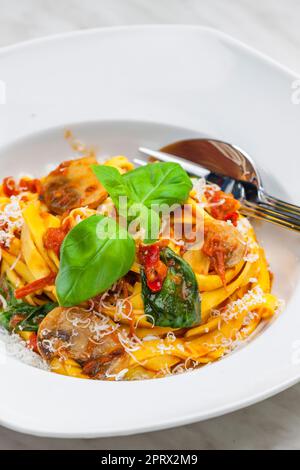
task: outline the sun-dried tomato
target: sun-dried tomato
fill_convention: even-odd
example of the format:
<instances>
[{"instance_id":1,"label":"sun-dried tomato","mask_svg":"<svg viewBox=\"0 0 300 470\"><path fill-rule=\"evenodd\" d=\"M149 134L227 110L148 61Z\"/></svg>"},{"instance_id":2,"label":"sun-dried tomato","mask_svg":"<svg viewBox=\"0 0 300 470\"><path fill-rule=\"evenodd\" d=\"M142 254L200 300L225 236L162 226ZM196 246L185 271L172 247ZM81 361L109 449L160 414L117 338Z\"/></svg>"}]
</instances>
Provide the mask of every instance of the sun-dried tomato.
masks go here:
<instances>
[{"instance_id":1,"label":"sun-dried tomato","mask_svg":"<svg viewBox=\"0 0 300 470\"><path fill-rule=\"evenodd\" d=\"M148 288L153 292L159 292L167 275L168 268L160 259L160 246L157 244L150 245L140 245L139 250L139 257L141 262L144 267Z\"/></svg>"}]
</instances>

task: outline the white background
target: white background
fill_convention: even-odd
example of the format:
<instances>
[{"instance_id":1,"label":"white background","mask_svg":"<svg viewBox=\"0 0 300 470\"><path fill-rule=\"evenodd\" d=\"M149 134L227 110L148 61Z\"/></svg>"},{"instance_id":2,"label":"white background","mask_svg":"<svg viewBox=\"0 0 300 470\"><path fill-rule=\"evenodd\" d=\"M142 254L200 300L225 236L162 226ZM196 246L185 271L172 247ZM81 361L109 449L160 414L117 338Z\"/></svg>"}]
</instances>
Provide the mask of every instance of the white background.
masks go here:
<instances>
[{"instance_id":1,"label":"white background","mask_svg":"<svg viewBox=\"0 0 300 470\"><path fill-rule=\"evenodd\" d=\"M300 74L300 0L0 0L0 47L40 36L81 29L117 25L165 23L197 24L215 27L230 34L276 59ZM266 401L241 411L208 421L175 429L129 437L83 440L65 440L38 438L23 435L0 427L0 449L160 449L261 449L300 448L300 384Z\"/></svg>"}]
</instances>

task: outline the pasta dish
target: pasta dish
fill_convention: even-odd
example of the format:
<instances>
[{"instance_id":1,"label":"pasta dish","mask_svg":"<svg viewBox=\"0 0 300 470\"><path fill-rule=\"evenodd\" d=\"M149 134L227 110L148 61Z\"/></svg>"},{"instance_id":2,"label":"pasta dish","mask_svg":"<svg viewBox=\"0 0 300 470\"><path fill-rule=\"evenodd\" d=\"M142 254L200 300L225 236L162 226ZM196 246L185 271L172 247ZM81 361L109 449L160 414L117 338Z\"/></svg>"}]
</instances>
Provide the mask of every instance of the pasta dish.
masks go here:
<instances>
[{"instance_id":1,"label":"pasta dish","mask_svg":"<svg viewBox=\"0 0 300 470\"><path fill-rule=\"evenodd\" d=\"M208 184L202 179L191 179L177 163L154 162L137 168L124 156L115 156L102 163L98 163L93 152L87 152L79 158L63 162L47 175L39 179L30 177L5 177L0 188L0 245L1 249L0 326L12 335L17 335L28 348L41 357L50 371L69 376L102 380L134 380L164 377L194 369L222 358L253 333L262 322L271 318L279 307L279 301L271 292L272 277L262 248L259 244L249 220L240 214L238 201L230 194L225 194L215 185ZM173 210L162 211L162 206Z\"/></svg>"}]
</instances>

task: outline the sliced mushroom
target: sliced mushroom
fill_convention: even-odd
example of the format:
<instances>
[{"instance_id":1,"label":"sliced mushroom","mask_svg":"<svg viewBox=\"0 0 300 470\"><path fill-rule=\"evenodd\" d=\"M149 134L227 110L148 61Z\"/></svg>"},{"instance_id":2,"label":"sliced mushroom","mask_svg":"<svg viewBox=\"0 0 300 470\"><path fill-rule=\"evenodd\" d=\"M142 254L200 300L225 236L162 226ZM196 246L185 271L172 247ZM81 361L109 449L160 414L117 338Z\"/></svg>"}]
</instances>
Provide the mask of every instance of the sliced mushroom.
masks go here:
<instances>
[{"instance_id":1,"label":"sliced mushroom","mask_svg":"<svg viewBox=\"0 0 300 470\"><path fill-rule=\"evenodd\" d=\"M90 166L98 163L94 157L85 157L79 159L66 161L62 163L46 177L42 183L42 192L41 196L46 204L50 211L56 214L62 214L77 207L87 206L91 208L95 208L107 197L107 193L94 174Z\"/></svg>"},{"instance_id":2,"label":"sliced mushroom","mask_svg":"<svg viewBox=\"0 0 300 470\"><path fill-rule=\"evenodd\" d=\"M115 332L115 324L109 318L94 312L89 312L78 307L68 308L57 307L50 312L40 324L38 332L38 349L42 357L49 362L56 357L64 359L72 359L82 365L84 373L94 378L102 378L107 372L112 373L116 373L123 368L127 358Z\"/></svg>"}]
</instances>

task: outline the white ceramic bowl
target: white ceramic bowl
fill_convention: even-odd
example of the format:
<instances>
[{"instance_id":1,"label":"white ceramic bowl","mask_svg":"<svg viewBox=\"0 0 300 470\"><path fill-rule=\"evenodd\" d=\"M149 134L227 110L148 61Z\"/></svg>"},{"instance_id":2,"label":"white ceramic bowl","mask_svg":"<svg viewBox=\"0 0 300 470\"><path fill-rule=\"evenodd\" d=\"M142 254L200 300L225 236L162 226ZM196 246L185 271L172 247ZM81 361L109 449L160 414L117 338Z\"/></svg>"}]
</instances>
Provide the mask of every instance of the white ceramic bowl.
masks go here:
<instances>
[{"instance_id":1,"label":"white ceramic bowl","mask_svg":"<svg viewBox=\"0 0 300 470\"><path fill-rule=\"evenodd\" d=\"M123 153L134 156L138 145L159 146L179 138L206 134L235 143L251 154L263 170L267 190L300 203L300 161L297 153L299 145L300 107L291 101L293 74L269 59L226 36L210 29L186 26L153 26L103 29L69 34L4 48L0 52L0 79L6 83L6 104L0 105L0 172L2 176L24 172L42 174L48 165L70 157L70 150L63 139L63 127L71 128L80 139L97 147L100 155ZM76 379L56 375L25 365L10 356L1 364L0 423L13 429L38 435L61 437L89 437L119 435L159 429L201 420L237 409L272 395L297 382L300 377L300 348L299 237L290 232L260 223L257 227L275 275L274 291L288 302L285 311L260 334L242 348L218 362L193 372L158 380L116 383Z\"/></svg>"}]
</instances>

